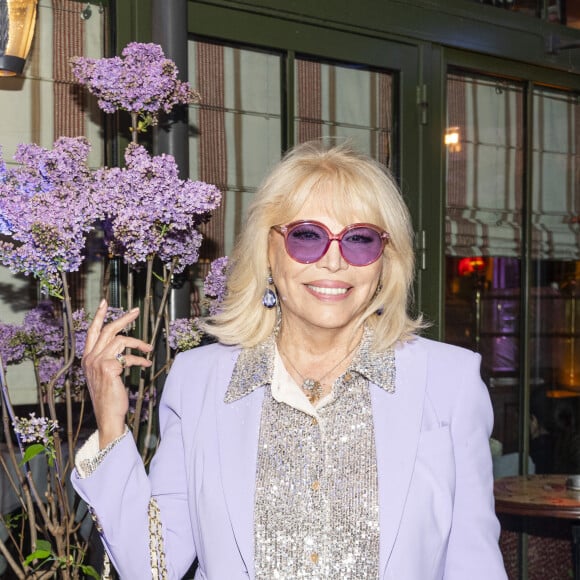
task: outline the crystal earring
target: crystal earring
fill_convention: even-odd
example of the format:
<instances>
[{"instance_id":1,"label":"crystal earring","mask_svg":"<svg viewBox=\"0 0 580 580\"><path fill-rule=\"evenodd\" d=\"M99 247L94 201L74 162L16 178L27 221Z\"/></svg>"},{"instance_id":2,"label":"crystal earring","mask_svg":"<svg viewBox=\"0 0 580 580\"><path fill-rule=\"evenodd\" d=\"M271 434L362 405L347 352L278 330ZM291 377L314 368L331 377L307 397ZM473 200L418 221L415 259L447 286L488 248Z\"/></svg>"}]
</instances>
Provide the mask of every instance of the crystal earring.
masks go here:
<instances>
[{"instance_id":1,"label":"crystal earring","mask_svg":"<svg viewBox=\"0 0 580 580\"><path fill-rule=\"evenodd\" d=\"M262 299L262 303L265 308L271 309L275 307L278 303L278 299L276 294L270 287L266 287ZM270 273L267 278L267 283L269 286L273 284L273 279Z\"/></svg>"}]
</instances>

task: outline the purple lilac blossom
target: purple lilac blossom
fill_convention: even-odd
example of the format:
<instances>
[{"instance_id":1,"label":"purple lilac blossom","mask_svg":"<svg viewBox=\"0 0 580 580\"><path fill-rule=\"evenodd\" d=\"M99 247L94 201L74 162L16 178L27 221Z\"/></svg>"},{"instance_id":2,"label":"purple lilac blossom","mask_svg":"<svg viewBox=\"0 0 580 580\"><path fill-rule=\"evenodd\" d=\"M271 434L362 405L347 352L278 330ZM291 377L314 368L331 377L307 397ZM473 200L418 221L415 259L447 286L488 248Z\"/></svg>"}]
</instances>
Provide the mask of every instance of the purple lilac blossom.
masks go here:
<instances>
[{"instance_id":1,"label":"purple lilac blossom","mask_svg":"<svg viewBox=\"0 0 580 580\"><path fill-rule=\"evenodd\" d=\"M75 333L75 356L80 359L83 355L86 342L86 335L90 322L87 314L83 308L82 308L72 312L73 325L73 329Z\"/></svg>"},{"instance_id":2,"label":"purple lilac blossom","mask_svg":"<svg viewBox=\"0 0 580 580\"><path fill-rule=\"evenodd\" d=\"M0 235L10 235L12 230L12 225L0 210ZM7 171L5 162L2 155L2 148L0 145L0 184L4 183L6 180Z\"/></svg>"},{"instance_id":3,"label":"purple lilac blossom","mask_svg":"<svg viewBox=\"0 0 580 580\"><path fill-rule=\"evenodd\" d=\"M226 294L227 286L228 256L216 259L211 263L209 272L205 279L203 288L205 297L209 299L209 312L212 317L219 312L220 306Z\"/></svg>"},{"instance_id":4,"label":"purple lilac blossom","mask_svg":"<svg viewBox=\"0 0 580 580\"><path fill-rule=\"evenodd\" d=\"M53 432L58 429L58 421L49 419L45 417L36 417L34 413L30 413L28 418L24 418L16 417L13 426L15 432L20 438L23 443L41 443L46 446L49 445Z\"/></svg>"},{"instance_id":5,"label":"purple lilac blossom","mask_svg":"<svg viewBox=\"0 0 580 580\"><path fill-rule=\"evenodd\" d=\"M75 57L71 59L72 71L77 80L97 97L99 107L107 113L114 113L118 110L150 115L155 123L160 109L169 113L176 104L188 104L199 100L199 96L188 83L178 80L178 69L173 61L166 58L161 47L157 44L132 42L123 49L121 57L95 59L83 57Z\"/></svg>"},{"instance_id":6,"label":"purple lilac blossom","mask_svg":"<svg viewBox=\"0 0 580 580\"><path fill-rule=\"evenodd\" d=\"M55 318L51 303L42 303L27 313L22 325L10 324L0 324L0 353L5 364L17 364L26 359L36 360L40 356L57 354L62 353L64 337L62 329L62 322Z\"/></svg>"},{"instance_id":7,"label":"purple lilac blossom","mask_svg":"<svg viewBox=\"0 0 580 580\"><path fill-rule=\"evenodd\" d=\"M77 395L83 392L86 387L86 377L82 368L80 364L75 364L71 369L69 376L71 383L71 391L73 395Z\"/></svg>"},{"instance_id":8,"label":"purple lilac blossom","mask_svg":"<svg viewBox=\"0 0 580 580\"><path fill-rule=\"evenodd\" d=\"M51 353L61 353L63 350L64 337L62 324L62 320L56 317L54 307L51 302L43 301L36 307L32 309L25 315L23 325L23 331L28 338L28 349L38 354Z\"/></svg>"},{"instance_id":9,"label":"purple lilac blossom","mask_svg":"<svg viewBox=\"0 0 580 580\"><path fill-rule=\"evenodd\" d=\"M19 363L24 359L25 353L25 345L20 341L21 326L14 324L0 323L0 356L5 367L9 364L15 364Z\"/></svg>"},{"instance_id":10,"label":"purple lilac blossom","mask_svg":"<svg viewBox=\"0 0 580 580\"><path fill-rule=\"evenodd\" d=\"M105 317L104 323L107 324L116 320L128 312L122 308L114 307L108 307Z\"/></svg>"},{"instance_id":11,"label":"purple lilac blossom","mask_svg":"<svg viewBox=\"0 0 580 580\"><path fill-rule=\"evenodd\" d=\"M46 387L54 378L58 372L64 366L64 358L60 357L56 358L51 356L42 356L38 362L38 370L39 382L42 387ZM57 390L61 390L64 386L65 378L64 374L59 377L54 386Z\"/></svg>"},{"instance_id":12,"label":"purple lilac blossom","mask_svg":"<svg viewBox=\"0 0 580 580\"><path fill-rule=\"evenodd\" d=\"M86 386L86 379L81 366L77 362L68 370L66 374L60 375L58 379L52 386L55 390L56 398L64 394L65 382L68 379L72 395L75 395L81 392ZM64 364L64 358L60 357L43 356L38 362L38 373L40 386L44 393L48 386L54 379Z\"/></svg>"},{"instance_id":13,"label":"purple lilac blossom","mask_svg":"<svg viewBox=\"0 0 580 580\"><path fill-rule=\"evenodd\" d=\"M75 138L61 137L55 143L51 151L34 144L20 144L13 159L21 165L0 173L0 228L7 239L0 240L0 261L13 271L37 277L50 294L59 295L61 288L61 273L77 271L82 261L87 234L102 215L94 199L93 174L87 164L87 159L90 148L88 141L83 137Z\"/></svg>"},{"instance_id":14,"label":"purple lilac blossom","mask_svg":"<svg viewBox=\"0 0 580 580\"><path fill-rule=\"evenodd\" d=\"M108 236L107 241L109 252L114 255L121 255L127 264L137 268L156 254L166 264L176 261L174 272L180 273L189 265L197 261L202 237L195 227L208 219L210 212L219 206L221 194L217 187L200 181L180 180L175 159L171 155L150 156L144 147L132 143L127 148L125 155L126 167L99 170L96 175L100 194L98 202L101 207L107 208L106 215Z\"/></svg>"},{"instance_id":15,"label":"purple lilac blossom","mask_svg":"<svg viewBox=\"0 0 580 580\"><path fill-rule=\"evenodd\" d=\"M64 363L64 336L61 317L57 317L54 306L51 302L47 301L41 303L26 314L22 325L8 324L0 324L0 353L5 365L19 363L26 359L32 360L37 366L40 387L46 387L62 367ZM75 355L76 359L66 375L61 376L54 386L58 394L63 388L67 377L74 392L78 392L84 387L85 379L79 360L83 353L89 321L83 308L72 313L73 321L73 330L75 334ZM122 309L111 309L113 317L118 317L118 311L122 313Z\"/></svg>"},{"instance_id":16,"label":"purple lilac blossom","mask_svg":"<svg viewBox=\"0 0 580 580\"><path fill-rule=\"evenodd\" d=\"M169 323L169 328L168 343L170 348L178 352L184 351L195 347L200 344L203 334L197 326L197 319L185 318L175 319Z\"/></svg>"}]
</instances>

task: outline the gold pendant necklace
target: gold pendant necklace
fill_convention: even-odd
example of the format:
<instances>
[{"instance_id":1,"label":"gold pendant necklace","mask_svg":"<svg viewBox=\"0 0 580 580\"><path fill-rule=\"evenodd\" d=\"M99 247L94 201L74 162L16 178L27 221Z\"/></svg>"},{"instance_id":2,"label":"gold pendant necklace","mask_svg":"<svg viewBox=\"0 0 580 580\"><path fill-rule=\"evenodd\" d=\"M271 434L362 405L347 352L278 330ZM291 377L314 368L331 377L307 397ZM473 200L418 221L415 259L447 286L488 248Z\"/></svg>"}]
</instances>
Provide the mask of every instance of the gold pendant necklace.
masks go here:
<instances>
[{"instance_id":1,"label":"gold pendant necklace","mask_svg":"<svg viewBox=\"0 0 580 580\"><path fill-rule=\"evenodd\" d=\"M347 352L347 354L318 380L308 377L304 377L302 374L291 361L287 354L283 354L284 357L288 362L292 368L299 376L303 382L302 383L301 387L312 404L314 404L321 398L323 390L323 380L341 365L355 351L358 346L358 343L354 348Z\"/></svg>"}]
</instances>

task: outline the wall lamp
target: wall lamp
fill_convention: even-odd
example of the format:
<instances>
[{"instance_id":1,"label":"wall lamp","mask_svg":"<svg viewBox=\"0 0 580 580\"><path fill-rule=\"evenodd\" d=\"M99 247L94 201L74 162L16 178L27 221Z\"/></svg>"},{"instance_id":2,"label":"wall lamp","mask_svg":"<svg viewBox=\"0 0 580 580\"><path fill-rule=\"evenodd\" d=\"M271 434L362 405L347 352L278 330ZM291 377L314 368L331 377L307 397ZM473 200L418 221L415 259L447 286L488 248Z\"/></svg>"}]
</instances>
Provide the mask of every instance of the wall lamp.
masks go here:
<instances>
[{"instance_id":1,"label":"wall lamp","mask_svg":"<svg viewBox=\"0 0 580 580\"><path fill-rule=\"evenodd\" d=\"M13 76L22 73L31 44L33 38L36 20L36 10L38 0L0 0L0 76Z\"/></svg>"},{"instance_id":2,"label":"wall lamp","mask_svg":"<svg viewBox=\"0 0 580 580\"><path fill-rule=\"evenodd\" d=\"M444 143L447 148L449 152L461 152L460 127L449 127L445 129L444 139Z\"/></svg>"}]
</instances>

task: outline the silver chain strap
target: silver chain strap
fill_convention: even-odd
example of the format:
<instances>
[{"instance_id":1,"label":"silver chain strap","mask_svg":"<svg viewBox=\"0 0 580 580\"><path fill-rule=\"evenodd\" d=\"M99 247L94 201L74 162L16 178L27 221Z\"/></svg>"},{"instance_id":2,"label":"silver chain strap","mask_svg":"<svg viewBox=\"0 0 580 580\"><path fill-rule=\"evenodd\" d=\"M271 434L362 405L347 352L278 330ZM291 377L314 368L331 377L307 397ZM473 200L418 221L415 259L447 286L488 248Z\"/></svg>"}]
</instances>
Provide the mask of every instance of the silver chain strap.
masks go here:
<instances>
[{"instance_id":1,"label":"silver chain strap","mask_svg":"<svg viewBox=\"0 0 580 580\"><path fill-rule=\"evenodd\" d=\"M159 508L155 499L151 498L149 502L148 512L149 526L149 538L150 560L152 580L167 580L168 576L167 573L162 531L162 527ZM111 565L108 554L105 552L103 563L103 571L101 576L101 580L112 580Z\"/></svg>"},{"instance_id":2,"label":"silver chain strap","mask_svg":"<svg viewBox=\"0 0 580 580\"><path fill-rule=\"evenodd\" d=\"M167 574L161 522L160 515L160 511L156 500L151 498L148 511L149 521L149 536L152 580L167 580L168 576Z\"/></svg>"}]
</instances>

